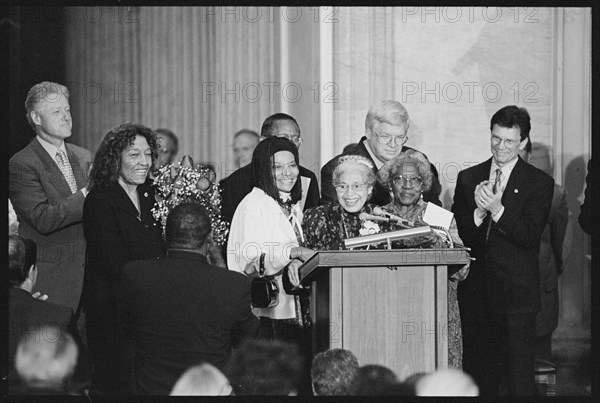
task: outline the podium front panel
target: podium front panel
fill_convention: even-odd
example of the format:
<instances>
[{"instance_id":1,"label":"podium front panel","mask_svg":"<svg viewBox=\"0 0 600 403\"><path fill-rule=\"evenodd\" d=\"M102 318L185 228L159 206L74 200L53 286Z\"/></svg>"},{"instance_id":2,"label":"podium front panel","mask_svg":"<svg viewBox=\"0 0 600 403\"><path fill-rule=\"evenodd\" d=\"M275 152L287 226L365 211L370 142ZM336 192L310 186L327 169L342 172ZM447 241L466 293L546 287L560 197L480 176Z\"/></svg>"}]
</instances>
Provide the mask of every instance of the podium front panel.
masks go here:
<instances>
[{"instance_id":1,"label":"podium front panel","mask_svg":"<svg viewBox=\"0 0 600 403\"><path fill-rule=\"evenodd\" d=\"M383 267L372 267L332 268L329 272L329 348L343 348L351 350L357 357L360 365L376 364L383 365L391 369L402 379L417 372L427 372L447 366L448 333L447 328L447 266L401 266L394 270Z\"/></svg>"}]
</instances>

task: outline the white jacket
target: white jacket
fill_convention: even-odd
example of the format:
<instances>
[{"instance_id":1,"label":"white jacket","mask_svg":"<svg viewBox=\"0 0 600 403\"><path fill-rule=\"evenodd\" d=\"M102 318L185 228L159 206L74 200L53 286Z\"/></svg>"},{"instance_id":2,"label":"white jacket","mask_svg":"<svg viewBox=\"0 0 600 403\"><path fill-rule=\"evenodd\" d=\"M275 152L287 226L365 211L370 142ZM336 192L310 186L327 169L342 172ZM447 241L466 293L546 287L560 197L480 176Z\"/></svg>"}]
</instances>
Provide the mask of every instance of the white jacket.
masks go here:
<instances>
[{"instance_id":1,"label":"white jacket","mask_svg":"<svg viewBox=\"0 0 600 403\"><path fill-rule=\"evenodd\" d=\"M261 189L254 187L252 191L240 202L233 216L229 234L227 256L227 265L230 270L243 273L247 264L256 265L261 254L265 252L265 275L273 275L279 273L275 278L279 289L279 301L276 307L270 308L253 308L254 315L277 319L288 319L295 318L295 301L293 296L286 294L283 288L281 272L289 264L291 248L299 245L292 225L277 202ZM301 234L302 212L298 203L292 207L297 220L295 221Z\"/></svg>"}]
</instances>

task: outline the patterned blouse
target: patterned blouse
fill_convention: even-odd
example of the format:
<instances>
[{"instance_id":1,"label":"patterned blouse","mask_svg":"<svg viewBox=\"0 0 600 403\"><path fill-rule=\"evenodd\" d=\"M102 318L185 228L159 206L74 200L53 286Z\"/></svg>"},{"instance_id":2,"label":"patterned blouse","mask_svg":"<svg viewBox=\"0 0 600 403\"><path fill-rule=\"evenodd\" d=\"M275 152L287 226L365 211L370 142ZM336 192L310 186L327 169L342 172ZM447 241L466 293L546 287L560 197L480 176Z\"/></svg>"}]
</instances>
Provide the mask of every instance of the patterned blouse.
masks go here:
<instances>
[{"instance_id":1,"label":"patterned blouse","mask_svg":"<svg viewBox=\"0 0 600 403\"><path fill-rule=\"evenodd\" d=\"M359 215L362 212L371 213L373 205L367 203L359 213L350 213L344 210L338 202L319 206L305 210L302 225L303 232L305 239L304 246L317 250L341 250L345 249L343 241L345 239L359 236L359 231L362 225Z\"/></svg>"}]
</instances>

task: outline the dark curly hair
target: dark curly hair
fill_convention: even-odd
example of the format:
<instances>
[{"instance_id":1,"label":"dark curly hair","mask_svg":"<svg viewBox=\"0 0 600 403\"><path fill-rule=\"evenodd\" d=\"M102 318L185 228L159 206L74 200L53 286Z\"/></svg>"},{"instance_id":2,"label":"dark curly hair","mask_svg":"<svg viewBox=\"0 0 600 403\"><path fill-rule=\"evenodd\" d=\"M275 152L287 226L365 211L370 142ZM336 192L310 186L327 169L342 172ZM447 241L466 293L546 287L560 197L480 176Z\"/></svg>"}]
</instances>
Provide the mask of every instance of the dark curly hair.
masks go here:
<instances>
[{"instance_id":1,"label":"dark curly hair","mask_svg":"<svg viewBox=\"0 0 600 403\"><path fill-rule=\"evenodd\" d=\"M127 122L112 129L107 133L102 141L98 150L95 155L90 177L90 190L96 187L101 188L105 188L111 184L116 183L118 180L121 163L121 154L127 147L133 144L137 136L141 136L145 138L152 152L152 167L157 159L157 141L155 132L143 125L131 122Z\"/></svg>"}]
</instances>

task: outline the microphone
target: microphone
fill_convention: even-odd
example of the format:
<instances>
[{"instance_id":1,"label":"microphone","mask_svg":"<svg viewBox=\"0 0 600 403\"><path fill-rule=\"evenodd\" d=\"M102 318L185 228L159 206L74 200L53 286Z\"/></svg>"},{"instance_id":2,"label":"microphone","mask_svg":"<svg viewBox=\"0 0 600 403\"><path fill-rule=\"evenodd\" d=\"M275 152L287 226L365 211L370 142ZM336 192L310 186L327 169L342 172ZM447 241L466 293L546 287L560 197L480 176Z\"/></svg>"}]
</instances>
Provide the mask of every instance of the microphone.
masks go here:
<instances>
[{"instance_id":1,"label":"microphone","mask_svg":"<svg viewBox=\"0 0 600 403\"><path fill-rule=\"evenodd\" d=\"M383 222L388 222L391 220L388 218L376 215L374 215L363 212L359 214L359 218L363 221L367 220Z\"/></svg>"},{"instance_id":2,"label":"microphone","mask_svg":"<svg viewBox=\"0 0 600 403\"><path fill-rule=\"evenodd\" d=\"M403 218L390 213L384 210L380 207L376 205L373 209L373 213L377 215L378 216L382 216L387 217L388 222L389 221L396 222L406 226L415 227L414 223Z\"/></svg>"}]
</instances>

